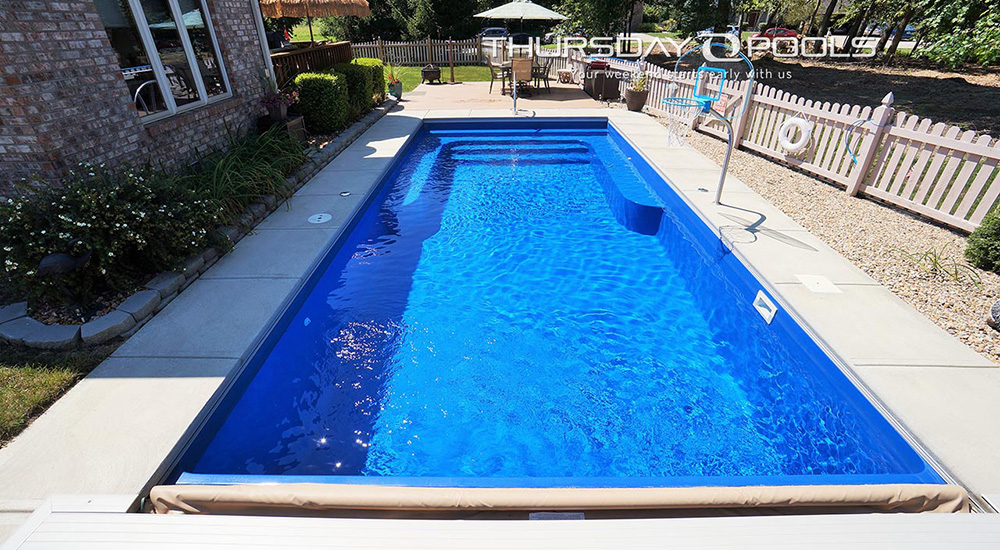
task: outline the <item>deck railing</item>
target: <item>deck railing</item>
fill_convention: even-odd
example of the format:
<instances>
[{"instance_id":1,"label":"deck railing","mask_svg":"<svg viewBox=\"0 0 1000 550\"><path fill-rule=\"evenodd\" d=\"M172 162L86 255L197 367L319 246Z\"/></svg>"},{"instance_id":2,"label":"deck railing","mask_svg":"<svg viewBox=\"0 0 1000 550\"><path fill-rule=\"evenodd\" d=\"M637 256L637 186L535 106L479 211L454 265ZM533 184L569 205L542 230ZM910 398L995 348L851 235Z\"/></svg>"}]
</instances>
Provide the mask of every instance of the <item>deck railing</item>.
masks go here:
<instances>
[{"instance_id":1,"label":"deck railing","mask_svg":"<svg viewBox=\"0 0 1000 550\"><path fill-rule=\"evenodd\" d=\"M283 87L292 82L297 75L306 72L322 71L329 70L333 65L351 61L352 57L351 43L346 41L329 44L322 44L291 51L271 54L271 59L278 85Z\"/></svg>"}]
</instances>

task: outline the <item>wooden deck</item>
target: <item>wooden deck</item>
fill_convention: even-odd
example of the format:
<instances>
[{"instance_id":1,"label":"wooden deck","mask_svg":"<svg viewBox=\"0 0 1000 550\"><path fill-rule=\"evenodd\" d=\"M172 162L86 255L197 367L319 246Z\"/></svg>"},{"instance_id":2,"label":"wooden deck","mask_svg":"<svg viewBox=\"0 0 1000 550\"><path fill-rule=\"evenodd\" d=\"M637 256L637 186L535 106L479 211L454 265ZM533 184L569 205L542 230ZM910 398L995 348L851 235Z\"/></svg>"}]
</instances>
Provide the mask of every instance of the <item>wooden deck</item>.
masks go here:
<instances>
[{"instance_id":1,"label":"wooden deck","mask_svg":"<svg viewBox=\"0 0 1000 550\"><path fill-rule=\"evenodd\" d=\"M4 545L2 550L115 549L218 549L335 548L344 550L405 549L449 550L456 549L532 549L537 548L575 550L598 549L744 549L835 548L866 549L997 548L1000 543L1000 514L895 514L596 520L518 521L359 519L171 515L83 511L47 504ZM78 510L110 509L106 506L81 506Z\"/></svg>"}]
</instances>

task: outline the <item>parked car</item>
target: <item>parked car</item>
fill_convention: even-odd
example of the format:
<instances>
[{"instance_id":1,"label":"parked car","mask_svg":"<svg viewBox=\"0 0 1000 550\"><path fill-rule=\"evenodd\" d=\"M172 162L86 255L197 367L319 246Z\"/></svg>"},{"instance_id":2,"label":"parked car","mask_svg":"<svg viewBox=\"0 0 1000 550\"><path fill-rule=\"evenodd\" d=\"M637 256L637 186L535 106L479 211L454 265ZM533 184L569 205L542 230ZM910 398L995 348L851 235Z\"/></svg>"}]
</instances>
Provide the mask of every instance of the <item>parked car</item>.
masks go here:
<instances>
[{"instance_id":1,"label":"parked car","mask_svg":"<svg viewBox=\"0 0 1000 550\"><path fill-rule=\"evenodd\" d=\"M482 29L477 35L478 37L487 38L506 38L510 33L506 28L498 27L488 27Z\"/></svg>"},{"instance_id":2,"label":"parked car","mask_svg":"<svg viewBox=\"0 0 1000 550\"><path fill-rule=\"evenodd\" d=\"M864 34L868 36L872 36L881 37L888 27L885 25L873 25L868 26ZM913 39L916 33L916 28L911 25L907 25L903 32L902 37L903 40L909 40ZM892 27L889 31L889 36L894 37L896 33L896 28Z\"/></svg>"},{"instance_id":3,"label":"parked car","mask_svg":"<svg viewBox=\"0 0 1000 550\"><path fill-rule=\"evenodd\" d=\"M770 39L779 38L798 38L800 34L793 30L785 28L769 28L754 35L755 38L766 38Z\"/></svg>"},{"instance_id":4,"label":"parked car","mask_svg":"<svg viewBox=\"0 0 1000 550\"><path fill-rule=\"evenodd\" d=\"M528 45L530 41L531 35L523 32L515 33L509 35L510 40L513 44L518 45Z\"/></svg>"}]
</instances>

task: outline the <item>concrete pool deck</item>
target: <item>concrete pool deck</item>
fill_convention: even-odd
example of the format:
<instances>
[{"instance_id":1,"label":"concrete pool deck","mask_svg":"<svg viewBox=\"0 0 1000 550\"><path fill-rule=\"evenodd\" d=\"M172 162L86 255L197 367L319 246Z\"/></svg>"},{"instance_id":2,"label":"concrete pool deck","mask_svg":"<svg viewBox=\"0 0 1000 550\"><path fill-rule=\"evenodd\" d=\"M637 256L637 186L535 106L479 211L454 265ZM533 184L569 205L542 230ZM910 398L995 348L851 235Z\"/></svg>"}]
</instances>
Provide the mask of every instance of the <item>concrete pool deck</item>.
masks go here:
<instances>
[{"instance_id":1,"label":"concrete pool deck","mask_svg":"<svg viewBox=\"0 0 1000 550\"><path fill-rule=\"evenodd\" d=\"M310 270L424 119L463 117L482 118L510 116L510 109L494 109L495 102L463 104L463 109L438 109L442 102L429 93L406 100L337 157L221 260L0 452L0 541L53 494L141 494L164 473L207 412L206 404L214 400ZM1000 430L993 419L996 395L1000 395L1000 369L930 322L735 178L728 178L722 206L711 203L719 168L695 150L664 147L666 129L648 116L617 109L601 109L599 103L587 99L588 108L542 108L529 99L521 107L534 110L536 116L603 116L623 132L729 242L821 339L848 363L846 372L863 384L975 495L1000 493L1000 472L993 461L1000 455ZM306 217L324 211L334 218L325 224L309 224ZM485 87L466 84L464 93L485 92Z\"/></svg>"}]
</instances>

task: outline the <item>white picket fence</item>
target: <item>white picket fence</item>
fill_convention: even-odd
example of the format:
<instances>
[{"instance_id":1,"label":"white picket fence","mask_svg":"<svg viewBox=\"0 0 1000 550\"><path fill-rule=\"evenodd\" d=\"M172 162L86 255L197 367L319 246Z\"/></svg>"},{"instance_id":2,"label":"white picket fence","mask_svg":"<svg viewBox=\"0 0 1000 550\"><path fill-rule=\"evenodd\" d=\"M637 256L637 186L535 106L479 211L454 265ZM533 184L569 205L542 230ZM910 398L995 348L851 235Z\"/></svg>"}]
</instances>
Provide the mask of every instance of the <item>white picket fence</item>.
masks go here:
<instances>
[{"instance_id":1,"label":"white picket fence","mask_svg":"<svg viewBox=\"0 0 1000 550\"><path fill-rule=\"evenodd\" d=\"M482 63L481 46L479 39L453 40L433 40L429 38L425 41L413 42L397 42L377 40L373 42L352 44L354 57L364 57L377 58L395 65L424 65L428 64L447 65L453 62L458 65L477 64Z\"/></svg>"},{"instance_id":2,"label":"white picket fence","mask_svg":"<svg viewBox=\"0 0 1000 550\"><path fill-rule=\"evenodd\" d=\"M452 63L456 65L471 65L485 64L487 58L496 53L502 60L506 58L507 51L505 47L499 45L494 49L489 40L472 39L460 40L428 40L413 42L397 42L377 40L365 43L352 43L353 57L364 57L377 58L395 65L421 65L432 64L446 66ZM546 56L544 52L538 57L542 62L550 64L553 78L557 69L570 68L571 62L567 56ZM571 56L579 66L583 64L581 54L577 53Z\"/></svg>"},{"instance_id":3,"label":"white picket fence","mask_svg":"<svg viewBox=\"0 0 1000 550\"><path fill-rule=\"evenodd\" d=\"M750 81L735 82L727 80L722 89L735 115L733 121L735 145L781 162L844 187L852 195L862 194L964 231L973 231L1000 198L1000 139L895 111L889 98L881 105L872 107L809 100L769 86L756 84L746 110L739 103ZM671 90L671 72L645 62L611 60L610 67L624 71L644 70L650 92L646 104L647 109L661 111L662 99L668 96L692 97L694 78L676 80ZM798 116L813 124L811 143L802 153L790 154L779 146L778 130L787 119ZM720 124L707 121L697 129L702 132L725 140L727 134ZM846 145L849 136L855 156L851 156ZM624 91L628 79L623 79L621 85Z\"/></svg>"}]
</instances>

